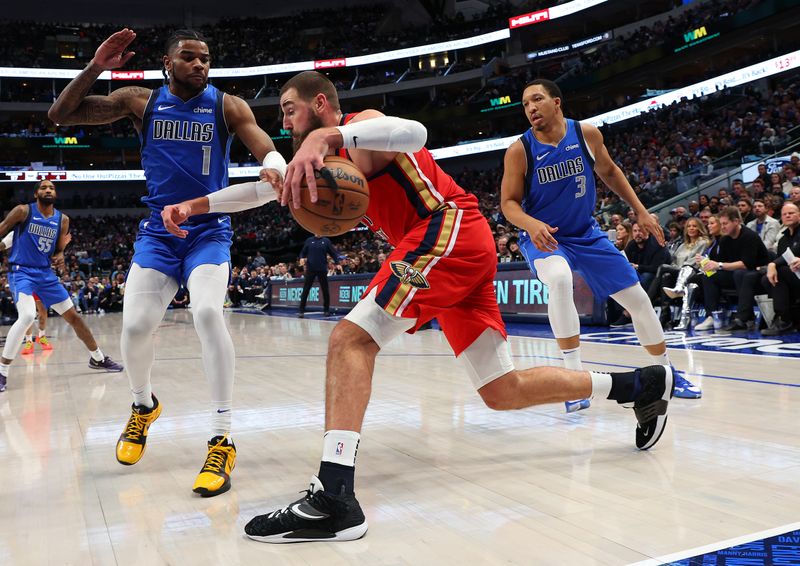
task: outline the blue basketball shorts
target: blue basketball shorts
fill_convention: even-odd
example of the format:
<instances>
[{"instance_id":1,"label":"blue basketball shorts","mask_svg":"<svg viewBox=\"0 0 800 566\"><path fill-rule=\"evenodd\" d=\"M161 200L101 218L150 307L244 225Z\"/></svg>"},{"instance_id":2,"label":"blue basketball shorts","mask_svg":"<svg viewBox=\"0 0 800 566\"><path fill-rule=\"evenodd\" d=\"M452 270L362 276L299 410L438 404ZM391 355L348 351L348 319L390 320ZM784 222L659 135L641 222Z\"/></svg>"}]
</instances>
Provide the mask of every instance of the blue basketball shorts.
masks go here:
<instances>
[{"instance_id":1,"label":"blue basketball shorts","mask_svg":"<svg viewBox=\"0 0 800 566\"><path fill-rule=\"evenodd\" d=\"M8 274L9 285L14 297L15 302L18 302L20 293L32 296L36 294L47 308L62 302L70 298L68 293L51 268L41 268L12 265Z\"/></svg>"},{"instance_id":2,"label":"blue basketball shorts","mask_svg":"<svg viewBox=\"0 0 800 566\"><path fill-rule=\"evenodd\" d=\"M217 265L231 262L230 249L232 242L232 233L230 217L226 215L203 220L199 222L190 222L180 226L189 232L185 239L178 238L165 230L160 215L154 214L140 223L132 261L141 267L153 269L172 277L179 283L185 284L194 269L200 265L208 264Z\"/></svg>"},{"instance_id":3,"label":"blue basketball shorts","mask_svg":"<svg viewBox=\"0 0 800 566\"><path fill-rule=\"evenodd\" d=\"M559 238L557 232L554 236L558 242L558 248L552 252L541 252L526 235L520 240L520 249L534 275L536 275L535 260L557 255L563 257L573 271L580 273L596 297L605 298L640 282L636 272L624 254L615 247L605 234L596 228L590 236L583 238Z\"/></svg>"}]
</instances>

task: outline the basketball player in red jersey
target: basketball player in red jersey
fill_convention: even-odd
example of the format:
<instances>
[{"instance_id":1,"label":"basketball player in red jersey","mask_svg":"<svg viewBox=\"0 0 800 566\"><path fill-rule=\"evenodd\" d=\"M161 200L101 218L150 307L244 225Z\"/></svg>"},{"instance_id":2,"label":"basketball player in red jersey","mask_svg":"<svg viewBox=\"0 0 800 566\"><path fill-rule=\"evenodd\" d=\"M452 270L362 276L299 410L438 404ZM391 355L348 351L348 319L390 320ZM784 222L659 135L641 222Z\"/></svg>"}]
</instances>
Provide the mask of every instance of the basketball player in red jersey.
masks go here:
<instances>
[{"instance_id":1,"label":"basketball player in red jersey","mask_svg":"<svg viewBox=\"0 0 800 566\"><path fill-rule=\"evenodd\" d=\"M643 450L652 447L662 434L674 380L669 366L652 366L627 373L578 372L549 366L516 371L513 366L493 286L496 269L495 241L474 195L468 194L438 167L424 146L428 132L418 122L385 116L374 109L343 116L335 87L324 75L311 71L298 74L282 86L280 99L284 128L292 132L296 152L283 180L282 205L299 206L301 180L306 177L313 202L317 198L313 170L322 168L325 155L338 154L350 158L369 179L370 201L363 223L395 247L357 305L334 329L328 343L326 397L326 425L321 466L304 497L283 509L251 519L244 532L257 541L276 543L359 539L367 531L366 519L354 495L354 466L363 418L370 397L372 373L378 351L396 337L436 318L457 357L462 360L479 394L491 409L507 410L598 395L622 403L634 403L637 418L636 445ZM164 210L165 227L180 235L178 223L190 214L203 213L207 206L203 197Z\"/></svg>"}]
</instances>

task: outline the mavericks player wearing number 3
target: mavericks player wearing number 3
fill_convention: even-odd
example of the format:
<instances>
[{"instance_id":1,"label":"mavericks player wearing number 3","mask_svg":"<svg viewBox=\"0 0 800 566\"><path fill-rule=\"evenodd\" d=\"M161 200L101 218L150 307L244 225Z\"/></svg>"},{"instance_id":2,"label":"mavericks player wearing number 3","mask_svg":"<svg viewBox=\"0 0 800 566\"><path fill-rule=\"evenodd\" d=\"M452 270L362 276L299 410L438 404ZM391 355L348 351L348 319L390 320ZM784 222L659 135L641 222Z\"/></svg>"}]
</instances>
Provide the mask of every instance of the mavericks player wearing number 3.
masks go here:
<instances>
[{"instance_id":1,"label":"mavericks player wearing number 3","mask_svg":"<svg viewBox=\"0 0 800 566\"><path fill-rule=\"evenodd\" d=\"M594 173L634 209L640 228L647 234L654 235L661 246L665 243L662 228L640 202L623 173L610 157L598 127L565 118L562 109L562 97L559 87L552 81L538 78L525 86L522 99L524 112L531 126L506 152L501 190L501 207L506 218L521 229L520 248L532 271L549 288L548 317L568 369L581 370L579 319L573 298L572 270L579 272L597 297L612 297L630 313L637 337L656 363L669 365L662 328L634 268L601 231L593 216L596 200ZM675 371L675 396L693 398L700 397L700 390ZM589 407L589 399L566 402L567 413Z\"/></svg>"},{"instance_id":2,"label":"mavericks player wearing number 3","mask_svg":"<svg viewBox=\"0 0 800 566\"><path fill-rule=\"evenodd\" d=\"M137 35L126 28L109 37L98 49L88 67L67 86L50 109L49 117L58 124L104 124L125 118L131 119L139 133L147 193L143 200L152 212L140 225L124 296L121 348L133 396L132 412L117 445L116 456L121 465L134 465L143 455L149 427L159 416L163 408L152 392L150 376L154 358L153 335L180 284L185 283L191 296L194 324L201 343L203 364L211 392L211 431L206 460L192 490L203 496L214 496L228 491L236 454L230 434L235 349L223 319L223 305L228 283L232 231L229 217L213 209L185 224L186 238L177 238L166 231L160 214L165 207L186 199L212 195L228 184L229 145L236 134L255 157L270 164L265 176L278 175L275 160L286 166L267 134L257 125L252 112L244 100L226 95L207 83L211 57L207 41L194 30L179 30L168 38L163 63L168 84L154 90L138 87L123 87L106 96L87 95L102 72L124 66L135 53L127 50Z\"/></svg>"}]
</instances>

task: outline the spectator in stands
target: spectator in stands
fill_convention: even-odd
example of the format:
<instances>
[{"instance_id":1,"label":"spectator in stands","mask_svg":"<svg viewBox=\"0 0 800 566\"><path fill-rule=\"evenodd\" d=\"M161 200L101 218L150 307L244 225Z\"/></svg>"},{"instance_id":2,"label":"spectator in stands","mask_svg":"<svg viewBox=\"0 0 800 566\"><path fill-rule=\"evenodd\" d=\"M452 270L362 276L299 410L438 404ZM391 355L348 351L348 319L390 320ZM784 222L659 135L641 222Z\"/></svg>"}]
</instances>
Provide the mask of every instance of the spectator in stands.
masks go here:
<instances>
[{"instance_id":1,"label":"spectator in stands","mask_svg":"<svg viewBox=\"0 0 800 566\"><path fill-rule=\"evenodd\" d=\"M300 302L298 317L303 319L309 293L314 281L318 279L323 298L323 316L329 316L330 304L330 298L328 280L327 259L328 255L335 261L339 259L339 253L333 246L329 238L316 234L306 239L300 254L300 263L305 266L305 276L303 289Z\"/></svg>"},{"instance_id":2,"label":"spectator in stands","mask_svg":"<svg viewBox=\"0 0 800 566\"><path fill-rule=\"evenodd\" d=\"M702 209L698 215L699 218L707 230L708 228L708 223L709 219L712 215L710 208L706 207Z\"/></svg>"},{"instance_id":3,"label":"spectator in stands","mask_svg":"<svg viewBox=\"0 0 800 566\"><path fill-rule=\"evenodd\" d=\"M726 207L720 215L720 224L722 235L719 245L719 261L710 260L703 265L702 270L715 272L703 281L703 292L706 311L710 313L719 310L722 291L735 289L737 293L737 310L735 318L722 331L727 332L745 331L754 318L753 306L756 288L760 286L760 275L756 269L767 265L769 261L767 249L757 234L743 225L738 207ZM713 326L713 319L707 326L708 319L698 326L696 330L704 330Z\"/></svg>"},{"instance_id":4,"label":"spectator in stands","mask_svg":"<svg viewBox=\"0 0 800 566\"><path fill-rule=\"evenodd\" d=\"M189 307L189 295L187 290L183 284L178 289L175 296L171 302L170 308L175 309L181 309Z\"/></svg>"},{"instance_id":5,"label":"spectator in stands","mask_svg":"<svg viewBox=\"0 0 800 566\"><path fill-rule=\"evenodd\" d=\"M511 255L511 259L510 261L514 262L521 261L525 261L520 249L519 242L519 238L516 236L512 236L508 238L508 248Z\"/></svg>"},{"instance_id":6,"label":"spectator in stands","mask_svg":"<svg viewBox=\"0 0 800 566\"><path fill-rule=\"evenodd\" d=\"M792 304L800 299L800 207L793 203L787 201L782 208L781 215L784 227L782 235L777 245L777 258L768 264L767 273L762 281L762 285L769 293L772 298L776 317L771 327L762 331L762 335L771 336L792 332L794 328L791 313ZM787 261L783 254L790 249L795 258L790 262Z\"/></svg>"},{"instance_id":7,"label":"spectator in stands","mask_svg":"<svg viewBox=\"0 0 800 566\"><path fill-rule=\"evenodd\" d=\"M116 280L111 282L110 286L101 293L100 302L100 308L105 312L122 312L123 299L122 288Z\"/></svg>"},{"instance_id":8,"label":"spectator in stands","mask_svg":"<svg viewBox=\"0 0 800 566\"><path fill-rule=\"evenodd\" d=\"M793 186L788 197L790 201L794 203L795 205L800 206L800 177L796 177L793 181Z\"/></svg>"},{"instance_id":9,"label":"spectator in stands","mask_svg":"<svg viewBox=\"0 0 800 566\"><path fill-rule=\"evenodd\" d=\"M689 218L685 224L680 246L671 255L671 262L660 267L656 275L656 279L650 289L651 300L659 302L662 307L662 323L667 323L671 321L669 306L669 299L683 298L683 307L681 311L681 320L678 327L683 330L688 328L692 295L697 286L690 287L689 280L697 271L697 257L703 255L709 244L708 234L705 225L697 218Z\"/></svg>"},{"instance_id":10,"label":"spectator in stands","mask_svg":"<svg viewBox=\"0 0 800 566\"><path fill-rule=\"evenodd\" d=\"M751 199L748 197L740 197L737 201L737 208L739 209L743 224L746 225L751 222L755 220L755 215L753 211L753 207Z\"/></svg>"},{"instance_id":11,"label":"spectator in stands","mask_svg":"<svg viewBox=\"0 0 800 566\"><path fill-rule=\"evenodd\" d=\"M665 247L660 246L653 235L646 235L637 222L632 227L632 239L625 248L625 254L638 275L640 283L644 289L648 290L655 278L656 272L661 265L670 262L670 257ZM632 323L629 313L623 309L622 315L610 326L615 327L625 326Z\"/></svg>"},{"instance_id":12,"label":"spectator in stands","mask_svg":"<svg viewBox=\"0 0 800 566\"><path fill-rule=\"evenodd\" d=\"M615 247L619 250L624 252L628 244L632 238L632 223L624 222L619 224L615 228L616 232Z\"/></svg>"},{"instance_id":13,"label":"spectator in stands","mask_svg":"<svg viewBox=\"0 0 800 566\"><path fill-rule=\"evenodd\" d=\"M504 263L513 261L512 256L508 248L508 236L502 236L497 239L496 245L497 249L497 259L498 263Z\"/></svg>"},{"instance_id":14,"label":"spectator in stands","mask_svg":"<svg viewBox=\"0 0 800 566\"><path fill-rule=\"evenodd\" d=\"M769 251L775 252L780 228L780 223L769 215L766 205L763 199L756 199L753 204L753 211L755 218L746 224L746 227L757 233L762 240ZM743 208L740 206L740 213Z\"/></svg>"}]
</instances>

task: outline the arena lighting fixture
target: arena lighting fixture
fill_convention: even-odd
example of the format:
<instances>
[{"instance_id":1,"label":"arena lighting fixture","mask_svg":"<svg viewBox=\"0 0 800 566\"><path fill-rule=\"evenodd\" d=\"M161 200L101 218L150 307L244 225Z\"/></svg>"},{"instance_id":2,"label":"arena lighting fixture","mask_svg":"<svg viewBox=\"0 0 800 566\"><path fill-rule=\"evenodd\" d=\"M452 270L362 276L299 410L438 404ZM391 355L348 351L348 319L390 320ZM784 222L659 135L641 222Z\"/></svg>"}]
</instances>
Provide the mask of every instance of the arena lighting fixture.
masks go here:
<instances>
[{"instance_id":1,"label":"arena lighting fixture","mask_svg":"<svg viewBox=\"0 0 800 566\"><path fill-rule=\"evenodd\" d=\"M606 2L609 0L575 0L529 14L525 14L509 19L509 28L503 29L466 38L373 54L360 56L270 65L236 68L212 68L209 73L210 78L222 78L260 76L298 72L307 70L351 67L404 59L469 48L499 41L509 38L511 29L542 21L560 18ZM82 70L68 69L0 67L0 78L23 78L72 79L79 74ZM163 80L162 70L104 71L97 80Z\"/></svg>"},{"instance_id":2,"label":"arena lighting fixture","mask_svg":"<svg viewBox=\"0 0 800 566\"><path fill-rule=\"evenodd\" d=\"M598 126L614 123L633 118L649 111L667 106L685 97L690 98L711 94L719 90L744 84L800 67L800 50L777 57L691 85L652 97L618 109L583 120ZM55 181L145 181L143 170L81 170L19 171L0 171L0 182L17 182L50 179ZM430 150L435 159L439 160L505 149L518 139L519 135ZM260 167L231 167L228 172L230 178L257 177Z\"/></svg>"}]
</instances>

